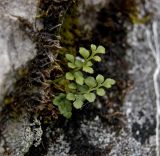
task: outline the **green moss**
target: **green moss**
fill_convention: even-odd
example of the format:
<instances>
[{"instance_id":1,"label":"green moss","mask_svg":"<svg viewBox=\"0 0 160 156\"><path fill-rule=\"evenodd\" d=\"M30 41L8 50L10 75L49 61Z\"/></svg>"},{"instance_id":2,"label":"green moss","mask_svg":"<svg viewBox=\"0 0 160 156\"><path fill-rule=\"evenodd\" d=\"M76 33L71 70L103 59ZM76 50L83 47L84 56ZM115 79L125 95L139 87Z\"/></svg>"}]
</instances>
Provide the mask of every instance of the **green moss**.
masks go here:
<instances>
[{"instance_id":1,"label":"green moss","mask_svg":"<svg viewBox=\"0 0 160 156\"><path fill-rule=\"evenodd\" d=\"M150 15L145 16L141 18L138 17L138 15L131 14L129 15L131 20L133 24L144 24L150 20L152 16Z\"/></svg>"},{"instance_id":2,"label":"green moss","mask_svg":"<svg viewBox=\"0 0 160 156\"><path fill-rule=\"evenodd\" d=\"M137 7L138 5L136 1L134 0L123 0L124 9L128 15L128 16L133 24L143 24L147 22L151 19L151 15L145 15L145 16L141 18L137 17L139 16L139 11Z\"/></svg>"},{"instance_id":3,"label":"green moss","mask_svg":"<svg viewBox=\"0 0 160 156\"><path fill-rule=\"evenodd\" d=\"M61 40L60 42L62 47L63 47L60 52L63 55L68 52L68 51L74 55L76 55L77 47L79 47L77 40L77 39L81 37L81 33L79 29L79 21L77 11L77 5L75 4L72 8L72 9L67 12L64 19L63 24L60 31Z\"/></svg>"},{"instance_id":4,"label":"green moss","mask_svg":"<svg viewBox=\"0 0 160 156\"><path fill-rule=\"evenodd\" d=\"M7 105L13 103L14 99L12 97L8 97L4 99L4 104Z\"/></svg>"}]
</instances>

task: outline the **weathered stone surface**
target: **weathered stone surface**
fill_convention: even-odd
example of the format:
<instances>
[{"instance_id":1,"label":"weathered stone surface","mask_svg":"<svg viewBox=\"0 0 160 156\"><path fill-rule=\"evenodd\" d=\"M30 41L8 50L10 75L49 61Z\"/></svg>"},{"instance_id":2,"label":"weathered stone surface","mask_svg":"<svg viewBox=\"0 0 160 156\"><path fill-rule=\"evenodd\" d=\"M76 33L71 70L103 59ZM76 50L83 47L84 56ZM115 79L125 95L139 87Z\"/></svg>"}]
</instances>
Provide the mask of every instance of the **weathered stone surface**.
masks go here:
<instances>
[{"instance_id":1,"label":"weathered stone surface","mask_svg":"<svg viewBox=\"0 0 160 156\"><path fill-rule=\"evenodd\" d=\"M156 109L155 94L153 80L153 75L155 68L155 62L152 55L145 38L145 34L146 28L143 26L138 25L134 27L134 31L132 33L133 37L138 40L136 41L131 40L133 41L131 42L135 44L131 50L128 50L127 57L127 58L130 63L132 67L129 71L130 74L132 79L134 80L134 84L132 89L129 93L126 98L125 105L126 113L128 122L127 126L131 128L134 136L140 141L144 143L149 139L150 135L155 135L155 131L156 121L155 119ZM131 36L129 36L130 38L131 39ZM139 36L140 38L137 37Z\"/></svg>"},{"instance_id":2,"label":"weathered stone surface","mask_svg":"<svg viewBox=\"0 0 160 156\"><path fill-rule=\"evenodd\" d=\"M153 152L150 148L151 147L143 147L140 142L136 141L134 137L132 137L130 133L123 130L117 136L116 131L113 131L112 127L105 127L98 116L96 116L94 120L90 121L85 119L86 120L81 121L81 124L76 134L72 134L74 130L70 129L71 130L66 133L71 135L69 137L73 137L74 142L70 142L65 139L69 136L68 135L66 137L62 129L57 129L53 135L53 139L58 133L59 135L54 143L50 143L50 145L47 156L53 156L51 155L59 156L57 155L68 156L90 156L94 155L111 156L152 156ZM81 152L80 153L76 153L69 151L74 147L72 146L76 146L73 148L81 150Z\"/></svg>"},{"instance_id":3,"label":"weathered stone surface","mask_svg":"<svg viewBox=\"0 0 160 156\"><path fill-rule=\"evenodd\" d=\"M38 120L34 120L33 124L29 122L27 115L22 115L24 116L20 116L19 119L14 120L7 120L9 121L5 123L4 128L1 134L3 137L0 141L0 145L2 144L2 146L1 148L5 147L5 151L0 152L3 154L4 154L4 152L8 154L6 155L13 156L24 156L25 153L28 152L29 149L32 145L37 146L41 143L41 137L43 133L41 127L40 123ZM2 143L3 141L4 143L3 145ZM4 137L4 141L3 139Z\"/></svg>"},{"instance_id":4,"label":"weathered stone surface","mask_svg":"<svg viewBox=\"0 0 160 156\"><path fill-rule=\"evenodd\" d=\"M19 16L23 17L31 22L33 22L36 14L36 1L29 0L27 1L15 0L11 1L7 0L1 0L0 3L0 55L0 60L1 64L0 69L0 99L3 99L2 95L5 91L4 86L5 84L5 87L9 87L8 86L12 80L14 80L14 69L16 69L22 65L23 65L29 60L34 57L36 53L35 50L35 46L31 40L28 37L19 27L19 22L15 16ZM11 81L7 80L8 81L5 81L6 77L6 74L12 75L9 78Z\"/></svg>"},{"instance_id":5,"label":"weathered stone surface","mask_svg":"<svg viewBox=\"0 0 160 156\"><path fill-rule=\"evenodd\" d=\"M131 46L131 49L128 49L126 58L130 64L129 74L131 78L134 82L133 87L126 97L124 105L124 110L127 117L127 125L131 132L133 137L143 145L141 146L147 146L151 149L155 150L156 144L156 113L157 109L156 104L156 98L154 84L153 79L153 75L156 68L156 63L151 51L147 38L146 33L147 29L152 35L152 22L157 19L152 17L153 21L147 24L135 24L131 32L129 28L128 38L128 42ZM155 17L157 16L158 12L156 12L157 8L156 1L152 2L147 1L139 6L140 17L142 17L144 13L143 7L147 8L148 11L155 13Z\"/></svg>"},{"instance_id":6,"label":"weathered stone surface","mask_svg":"<svg viewBox=\"0 0 160 156\"><path fill-rule=\"evenodd\" d=\"M1 61L0 70L0 101L3 99L3 95L7 89L11 89L12 84L15 82L16 78L13 72L18 68L24 65L31 59L36 55L36 50L34 44L28 36L19 26L19 20L14 16L19 16L24 18L28 20L28 21L32 23L34 22L34 18L36 14L36 9L37 1L29 0L25 1L19 0L12 0L14 1L6 0L0 0L0 63ZM41 140L42 133L41 128L37 130L39 132L35 133L34 130L30 127L33 127L29 121L29 117L23 116L19 117L19 119L15 120L9 119L9 121L6 113L6 121L1 128L0 151L0 155L23 156L25 152L27 152L29 148L33 143L34 140L38 142L36 133ZM0 103L0 111L3 104Z\"/></svg>"}]
</instances>

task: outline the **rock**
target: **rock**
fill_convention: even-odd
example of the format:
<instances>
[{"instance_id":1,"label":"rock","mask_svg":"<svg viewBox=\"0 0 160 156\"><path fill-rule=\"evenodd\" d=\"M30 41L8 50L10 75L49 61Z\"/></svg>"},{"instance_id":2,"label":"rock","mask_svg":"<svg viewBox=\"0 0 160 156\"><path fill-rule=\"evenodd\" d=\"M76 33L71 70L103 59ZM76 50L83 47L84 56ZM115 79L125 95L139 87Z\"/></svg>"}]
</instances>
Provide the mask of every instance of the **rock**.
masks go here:
<instances>
[{"instance_id":1,"label":"rock","mask_svg":"<svg viewBox=\"0 0 160 156\"><path fill-rule=\"evenodd\" d=\"M20 28L20 22L16 16L20 16L30 23L34 23L36 13L37 5L37 1L29 0L26 1L16 0L11 1L7 0L0 0L0 56L0 60L1 64L0 69L0 102L3 98L3 94L5 94L6 90L11 90L13 85L16 80L15 74L15 70L22 67L24 65L30 60L35 57L36 53L35 45L28 35L24 30ZM2 125L1 127L0 144L4 143L0 148L0 155L5 152L7 155L22 156L27 152L31 145L35 145L36 146L40 144L41 140L42 133L41 126L38 128L33 128L32 124L37 124L35 123L30 124L29 120L29 116L25 115L19 117L19 119L9 119L6 113L5 121L2 129ZM0 110L3 105L4 104L0 103ZM5 149L3 148L5 145Z\"/></svg>"},{"instance_id":2,"label":"rock","mask_svg":"<svg viewBox=\"0 0 160 156\"><path fill-rule=\"evenodd\" d=\"M121 156L151 156L153 155L153 151L149 148L145 147L147 148L142 147L141 144L132 137L131 136L127 136L127 134L123 135L125 136L119 137L118 137L116 141L115 146L114 145L109 155L110 156L118 156L116 155Z\"/></svg>"},{"instance_id":3,"label":"rock","mask_svg":"<svg viewBox=\"0 0 160 156\"><path fill-rule=\"evenodd\" d=\"M156 144L154 139L154 143L152 138L154 137L155 139L156 117L156 98L153 79L153 75L156 67L155 61L150 48L149 49L149 44L147 39L146 32L148 30L149 30L151 34L152 32L151 26L153 21L156 20L152 16L153 20L148 24L135 24L132 31L129 30L128 37L128 43L130 44L131 48L132 49L128 49L126 58L130 64L129 74L134 83L133 87L126 97L124 105L124 110L127 117L127 125L130 129L134 138L138 141L144 146L147 146L151 148L155 148ZM156 2L157 1L153 2L146 1L145 3L140 5L139 7L140 17L142 17L144 13L143 7L147 8L150 12L155 12L155 17L157 16L158 12L156 12L155 4ZM151 139L152 141L150 142Z\"/></svg>"},{"instance_id":4,"label":"rock","mask_svg":"<svg viewBox=\"0 0 160 156\"><path fill-rule=\"evenodd\" d=\"M58 135L59 135L54 143L50 143L50 147L49 147L47 156L53 156L51 155L59 156L57 155L68 156L87 156L98 155L107 156L105 155L112 156L143 156L141 155L148 156L152 156L153 152L154 151L149 148L151 147L143 147L140 142L136 141L134 137L131 135L129 131L123 130L122 130L117 136L116 131L113 131L113 127L107 126L109 127L105 127L101 121L100 117L96 116L94 120L90 121L85 119L82 121L80 127L76 130L78 131L73 131L73 127L70 128L67 132L68 133L64 133L63 129L58 128L53 131L57 133L54 133L53 138L54 138Z\"/></svg>"},{"instance_id":5,"label":"rock","mask_svg":"<svg viewBox=\"0 0 160 156\"><path fill-rule=\"evenodd\" d=\"M34 57L36 53L35 46L28 36L28 35L24 33L24 31L19 28L19 23L18 19L13 16L20 16L26 19L31 22L33 22L36 14L36 5L37 5L36 1L29 0L27 1L15 0L11 1L7 0L1 0L0 3L0 55L0 60L1 64L0 69L0 99L2 99L3 98L2 93L6 92L5 87L7 90L14 80L14 70L15 70L23 65L25 65L26 62ZM10 77L6 79L6 77Z\"/></svg>"},{"instance_id":6,"label":"rock","mask_svg":"<svg viewBox=\"0 0 160 156\"><path fill-rule=\"evenodd\" d=\"M10 120L3 125L4 126L3 130L1 134L5 140L2 139L0 142L0 145L2 141L5 142L5 146L6 148L5 152L9 153L7 154L9 155L20 156L24 156L25 153L28 152L29 148L33 145L36 147L41 143L41 139L43 132L39 121L35 119L32 124L29 121L27 115L22 115L24 116L20 116L19 119L14 120Z\"/></svg>"},{"instance_id":7,"label":"rock","mask_svg":"<svg viewBox=\"0 0 160 156\"><path fill-rule=\"evenodd\" d=\"M2 147L0 147L0 155L2 155L5 151L6 150Z\"/></svg>"},{"instance_id":8,"label":"rock","mask_svg":"<svg viewBox=\"0 0 160 156\"><path fill-rule=\"evenodd\" d=\"M48 150L47 156L54 156L52 155L57 156L59 155L64 156L68 156L69 155L70 147L70 143L67 142L64 138L64 134L61 135L57 138L55 143L53 145L51 142Z\"/></svg>"}]
</instances>

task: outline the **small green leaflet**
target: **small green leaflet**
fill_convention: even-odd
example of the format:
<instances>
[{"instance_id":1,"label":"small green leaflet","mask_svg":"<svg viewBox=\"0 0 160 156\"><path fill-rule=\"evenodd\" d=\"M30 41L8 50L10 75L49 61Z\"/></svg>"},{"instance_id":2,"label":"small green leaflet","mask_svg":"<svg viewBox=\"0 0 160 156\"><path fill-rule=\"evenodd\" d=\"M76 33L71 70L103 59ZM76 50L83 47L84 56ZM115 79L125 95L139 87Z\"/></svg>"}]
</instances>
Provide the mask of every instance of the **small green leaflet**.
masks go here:
<instances>
[{"instance_id":1,"label":"small green leaflet","mask_svg":"<svg viewBox=\"0 0 160 156\"><path fill-rule=\"evenodd\" d=\"M80 60L76 59L75 64L76 67L81 68L83 66L83 62Z\"/></svg>"},{"instance_id":2,"label":"small green leaflet","mask_svg":"<svg viewBox=\"0 0 160 156\"><path fill-rule=\"evenodd\" d=\"M103 83L104 82L104 78L100 73L98 76L97 74L96 80L98 83L99 84Z\"/></svg>"},{"instance_id":3,"label":"small green leaflet","mask_svg":"<svg viewBox=\"0 0 160 156\"><path fill-rule=\"evenodd\" d=\"M95 77L90 77L92 76L88 77L87 77L84 82L85 82L85 84L91 88L95 87L97 84L94 78Z\"/></svg>"},{"instance_id":4,"label":"small green leaflet","mask_svg":"<svg viewBox=\"0 0 160 156\"><path fill-rule=\"evenodd\" d=\"M100 88L96 90L97 95L102 96L106 95L105 94L105 90L102 88Z\"/></svg>"},{"instance_id":5,"label":"small green leaflet","mask_svg":"<svg viewBox=\"0 0 160 156\"><path fill-rule=\"evenodd\" d=\"M90 54L88 50L82 47L79 49L79 52L81 55L82 56L86 59L88 58Z\"/></svg>"},{"instance_id":6,"label":"small green leaflet","mask_svg":"<svg viewBox=\"0 0 160 156\"><path fill-rule=\"evenodd\" d=\"M72 109L72 105L70 101L66 100L64 100L62 104L61 102L58 106L60 112L64 117L69 118L71 117L72 113L71 114Z\"/></svg>"},{"instance_id":7,"label":"small green leaflet","mask_svg":"<svg viewBox=\"0 0 160 156\"><path fill-rule=\"evenodd\" d=\"M74 75L72 73L68 72L67 74L66 72L66 79L69 80L74 80Z\"/></svg>"},{"instance_id":8,"label":"small green leaflet","mask_svg":"<svg viewBox=\"0 0 160 156\"><path fill-rule=\"evenodd\" d=\"M54 105L58 106L59 104L60 103L65 99L66 95L62 93L59 94L59 95L54 98L53 103Z\"/></svg>"},{"instance_id":9,"label":"small green leaflet","mask_svg":"<svg viewBox=\"0 0 160 156\"><path fill-rule=\"evenodd\" d=\"M85 66L83 66L83 71L84 71L91 74L95 72L94 71L91 67Z\"/></svg>"},{"instance_id":10,"label":"small green leaflet","mask_svg":"<svg viewBox=\"0 0 160 156\"><path fill-rule=\"evenodd\" d=\"M92 44L91 43L91 48L92 52L95 52L97 48L96 45Z\"/></svg>"},{"instance_id":11,"label":"small green leaflet","mask_svg":"<svg viewBox=\"0 0 160 156\"><path fill-rule=\"evenodd\" d=\"M108 78L104 81L103 86L107 88L111 88L113 84L114 85L116 82L116 81L110 78Z\"/></svg>"},{"instance_id":12,"label":"small green leaflet","mask_svg":"<svg viewBox=\"0 0 160 156\"><path fill-rule=\"evenodd\" d=\"M77 84L82 85L83 85L84 81L84 78L82 72L78 71L79 72L75 72L74 75L75 79Z\"/></svg>"},{"instance_id":13,"label":"small green leaflet","mask_svg":"<svg viewBox=\"0 0 160 156\"><path fill-rule=\"evenodd\" d=\"M102 46L98 46L97 51L96 49L96 53L106 54L105 53L105 48Z\"/></svg>"},{"instance_id":14,"label":"small green leaflet","mask_svg":"<svg viewBox=\"0 0 160 156\"><path fill-rule=\"evenodd\" d=\"M86 64L86 66L91 67L93 65L91 61L88 61Z\"/></svg>"},{"instance_id":15,"label":"small green leaflet","mask_svg":"<svg viewBox=\"0 0 160 156\"><path fill-rule=\"evenodd\" d=\"M74 83L70 83L68 86L68 88L72 89L76 89L77 87L78 86Z\"/></svg>"},{"instance_id":16,"label":"small green leaflet","mask_svg":"<svg viewBox=\"0 0 160 156\"><path fill-rule=\"evenodd\" d=\"M74 63L68 63L68 67L73 69L77 67L75 65Z\"/></svg>"},{"instance_id":17,"label":"small green leaflet","mask_svg":"<svg viewBox=\"0 0 160 156\"><path fill-rule=\"evenodd\" d=\"M67 54L65 55L67 60L73 63L74 61L74 56L70 54Z\"/></svg>"},{"instance_id":18,"label":"small green leaflet","mask_svg":"<svg viewBox=\"0 0 160 156\"><path fill-rule=\"evenodd\" d=\"M102 61L100 60L102 59L98 56L94 56L93 59L98 62Z\"/></svg>"},{"instance_id":19,"label":"small green leaflet","mask_svg":"<svg viewBox=\"0 0 160 156\"><path fill-rule=\"evenodd\" d=\"M78 109L82 108L83 102L81 99L76 99L73 104L73 106L77 109Z\"/></svg>"},{"instance_id":20,"label":"small green leaflet","mask_svg":"<svg viewBox=\"0 0 160 156\"><path fill-rule=\"evenodd\" d=\"M85 85L78 85L77 89L81 92L84 93L82 92L87 92L89 89L89 87Z\"/></svg>"},{"instance_id":21,"label":"small green leaflet","mask_svg":"<svg viewBox=\"0 0 160 156\"><path fill-rule=\"evenodd\" d=\"M75 100L75 95L72 93L68 93L66 97L68 100L73 101Z\"/></svg>"},{"instance_id":22,"label":"small green leaflet","mask_svg":"<svg viewBox=\"0 0 160 156\"><path fill-rule=\"evenodd\" d=\"M94 102L96 98L96 97L94 93L86 93L88 94L84 94L85 99L89 101L90 102Z\"/></svg>"}]
</instances>

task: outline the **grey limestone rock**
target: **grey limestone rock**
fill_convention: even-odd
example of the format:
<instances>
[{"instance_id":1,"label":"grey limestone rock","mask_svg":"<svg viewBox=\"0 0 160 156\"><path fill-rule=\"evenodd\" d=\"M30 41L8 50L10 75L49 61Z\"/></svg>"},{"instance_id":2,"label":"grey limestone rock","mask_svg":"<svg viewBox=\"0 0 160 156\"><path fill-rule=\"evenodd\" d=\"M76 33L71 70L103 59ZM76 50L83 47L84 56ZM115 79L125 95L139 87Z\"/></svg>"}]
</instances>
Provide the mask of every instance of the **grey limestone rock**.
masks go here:
<instances>
[{"instance_id":1,"label":"grey limestone rock","mask_svg":"<svg viewBox=\"0 0 160 156\"><path fill-rule=\"evenodd\" d=\"M37 146L41 143L41 137L43 133L41 127L40 123L36 118L31 124L29 121L27 115L22 115L24 116L20 116L19 119L8 120L5 124L1 135L3 136L0 142L1 148L2 149L5 145L5 151L3 150L1 150L1 153L4 154L4 152L7 154L5 155L14 156L23 156L29 149L32 145Z\"/></svg>"},{"instance_id":2,"label":"grey limestone rock","mask_svg":"<svg viewBox=\"0 0 160 156\"><path fill-rule=\"evenodd\" d=\"M7 0L1 0L0 3L0 55L0 63L1 61L0 70L0 99L4 98L3 97L2 95L5 91L5 86L7 89L14 80L14 70L23 65L25 65L26 62L34 57L36 53L35 49L35 45L33 43L29 38L19 27L19 22L17 18L14 16L19 16L24 18L31 22L33 22L36 14L36 1L28 0L27 1L15 0L11 1ZM9 75L9 80L6 81L6 76Z\"/></svg>"},{"instance_id":3,"label":"grey limestone rock","mask_svg":"<svg viewBox=\"0 0 160 156\"><path fill-rule=\"evenodd\" d=\"M0 64L1 62L0 68L0 112L3 105L1 101L3 99L3 95L9 87L10 89L15 80L14 71L18 68L24 65L36 55L35 45L24 31L20 29L19 24L19 19L15 16L19 16L24 18L33 24L35 18L37 6L37 1L31 0L0 0ZM42 133L41 127L33 130L28 118L24 115L19 117L19 119L15 120L6 118L6 121L2 128L0 144L0 155L23 156L25 152L27 152L31 145L33 145L33 140L37 146L40 142Z\"/></svg>"}]
</instances>

